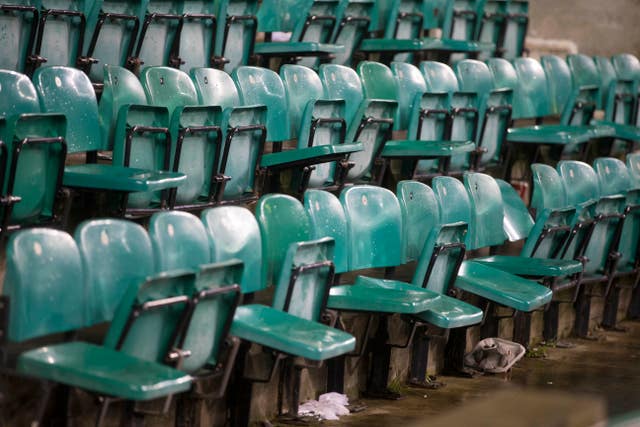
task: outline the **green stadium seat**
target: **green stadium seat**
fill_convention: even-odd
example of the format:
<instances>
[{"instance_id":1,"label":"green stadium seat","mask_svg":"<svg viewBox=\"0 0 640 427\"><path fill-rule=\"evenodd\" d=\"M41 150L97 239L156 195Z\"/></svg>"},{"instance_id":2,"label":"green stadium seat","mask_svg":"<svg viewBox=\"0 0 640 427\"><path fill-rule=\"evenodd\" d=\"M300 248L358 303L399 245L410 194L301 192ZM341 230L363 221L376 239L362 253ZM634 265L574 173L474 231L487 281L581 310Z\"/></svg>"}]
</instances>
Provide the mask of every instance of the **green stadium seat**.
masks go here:
<instances>
[{"instance_id":1,"label":"green stadium seat","mask_svg":"<svg viewBox=\"0 0 640 427\"><path fill-rule=\"evenodd\" d=\"M0 121L0 138L3 142L0 148L0 160L2 169L0 183L2 198L0 205L2 222L0 232L4 233L25 225L42 225L56 223L66 224L67 203L60 218L55 215L55 206L62 196L60 190L67 148L65 143L66 121L61 114L42 114L36 89L27 76L13 71L0 71L0 107L3 115Z\"/></svg>"},{"instance_id":2,"label":"green stadium seat","mask_svg":"<svg viewBox=\"0 0 640 427\"><path fill-rule=\"evenodd\" d=\"M39 10L38 30L34 41L32 53L27 58L26 74L32 75L35 69L45 62L50 66L79 66L92 60L81 56L83 51L83 42L86 26L86 16L88 12L89 0L35 0L34 4Z\"/></svg>"},{"instance_id":3,"label":"green stadium seat","mask_svg":"<svg viewBox=\"0 0 640 427\"><path fill-rule=\"evenodd\" d=\"M269 40L255 44L254 53L265 58L278 57L283 58L284 63L295 63L313 68L317 68L319 61L327 60L332 54L343 52L343 46L333 44L331 39L336 28L339 0L264 0L261 4L257 14L259 31L269 34L276 32L290 33L289 41L279 41Z\"/></svg>"},{"instance_id":4,"label":"green stadium seat","mask_svg":"<svg viewBox=\"0 0 640 427\"><path fill-rule=\"evenodd\" d=\"M325 98L322 83L316 72L307 67L291 64L284 64L279 71L284 85L287 97L291 121L291 135L297 136L297 147L301 149L321 145L340 145L345 143L347 128L345 117L345 100L331 100ZM350 167L347 157L338 162L316 164L314 170L302 169L294 179L298 181L297 187L300 195L307 186L314 188L322 187L329 188L335 188L341 185Z\"/></svg>"},{"instance_id":5,"label":"green stadium seat","mask_svg":"<svg viewBox=\"0 0 640 427\"><path fill-rule=\"evenodd\" d=\"M183 173L187 176L186 182L174 194L176 206L188 209L210 206L220 201L227 178L219 172L226 169L222 159L228 158L229 147L225 146L222 130L222 108L218 106L199 105L198 95L194 84L187 73L167 67L147 67L142 72L140 78L150 104L167 108L171 116L170 130L172 137L171 160L173 171Z\"/></svg>"},{"instance_id":6,"label":"green stadium seat","mask_svg":"<svg viewBox=\"0 0 640 427\"><path fill-rule=\"evenodd\" d=\"M214 61L220 62L225 72L230 73L238 67L244 65L249 65L249 61L253 54L255 40L258 24L256 16L259 4L257 0L220 0L218 3L218 8L216 13L219 18L215 43L215 53L217 57Z\"/></svg>"},{"instance_id":7,"label":"green stadium seat","mask_svg":"<svg viewBox=\"0 0 640 427\"><path fill-rule=\"evenodd\" d=\"M87 21L84 41L85 57L94 59L95 61L86 61L81 68L90 76L92 82L101 83L104 77L103 68L106 63L112 66L131 67L135 65L133 56L140 27L143 20L145 11L144 7L145 1L141 0L128 1L116 0L94 0L87 14Z\"/></svg>"},{"instance_id":8,"label":"green stadium seat","mask_svg":"<svg viewBox=\"0 0 640 427\"><path fill-rule=\"evenodd\" d=\"M137 71L143 66L170 66L178 68L181 61L179 57L178 47L180 40L180 28L182 24L182 11L185 1L179 0L164 1L160 0L144 0L144 17L142 21L132 64L132 68Z\"/></svg>"},{"instance_id":9,"label":"green stadium seat","mask_svg":"<svg viewBox=\"0 0 640 427\"><path fill-rule=\"evenodd\" d=\"M337 17L336 25L332 39L333 44L344 46L343 52L334 53L330 62L334 64L349 66L355 66L357 62L358 48L361 42L367 35L372 22L371 18L377 3L373 0L341 0L337 10Z\"/></svg>"},{"instance_id":10,"label":"green stadium seat","mask_svg":"<svg viewBox=\"0 0 640 427\"><path fill-rule=\"evenodd\" d=\"M99 114L94 91L89 78L79 70L63 67L44 67L37 70L34 76L34 82L40 98L41 106L44 112L64 113L67 118L66 140L68 153L86 153L91 156L95 151L112 149L115 144L125 144L125 151L132 146L127 147L126 141L109 141L95 127L99 122ZM184 174L171 172L164 170L129 167L133 159L129 158L130 162L116 165L92 163L66 166L63 178L63 185L67 187L115 192L122 195L122 207L119 213L125 214L129 193L158 191L177 187L185 178ZM139 127L136 133L147 133L144 127ZM163 132L166 140L168 135L166 127ZM162 148L167 149L167 144Z\"/></svg>"},{"instance_id":11,"label":"green stadium seat","mask_svg":"<svg viewBox=\"0 0 640 427\"><path fill-rule=\"evenodd\" d=\"M477 128L478 133L476 137L479 151L475 160L475 170L498 167L504 165L505 154L503 150L509 124L511 120L512 100L513 94L510 89L494 89L491 72L485 63L469 59L458 62L455 68L461 91L468 92L476 92L478 101L478 114L479 122ZM501 174L503 177L505 173L503 169Z\"/></svg>"},{"instance_id":12,"label":"green stadium seat","mask_svg":"<svg viewBox=\"0 0 640 427\"><path fill-rule=\"evenodd\" d=\"M350 144L337 144L305 146L301 148L279 151L282 142L292 139L291 128L291 117L285 87L278 74L268 69L257 67L240 67L234 71L233 76L242 100L245 105L266 105L267 109L266 125L268 142L273 142L273 152L261 156L260 166L271 171L278 171L286 169L298 169L332 161L342 160L350 154L362 150L362 145L358 143ZM352 142L356 139L347 139Z\"/></svg>"},{"instance_id":13,"label":"green stadium seat","mask_svg":"<svg viewBox=\"0 0 640 427\"><path fill-rule=\"evenodd\" d=\"M523 56L525 49L525 39L528 31L529 21L529 0L509 0L506 6L506 13L505 17L506 21L502 43L502 48L501 57L508 59L514 59Z\"/></svg>"},{"instance_id":14,"label":"green stadium seat","mask_svg":"<svg viewBox=\"0 0 640 427\"><path fill-rule=\"evenodd\" d=\"M187 72L195 67L208 67L216 65L215 50L216 38L220 24L217 20L225 18L226 14L220 15L219 2L200 0L184 0L181 12L180 30L178 36L176 59L177 68L181 68Z\"/></svg>"},{"instance_id":15,"label":"green stadium seat","mask_svg":"<svg viewBox=\"0 0 640 427\"><path fill-rule=\"evenodd\" d=\"M263 105L241 106L238 91L231 77L225 71L208 68L194 68L191 72L191 77L198 93L198 98L201 105L221 107L223 112L221 127L225 144L224 158L220 161L219 174L230 177L226 182L222 196L222 202L234 202L256 200L258 191L256 177L259 173L259 161L262 155L266 138L266 129L265 124L267 108Z\"/></svg>"}]
</instances>

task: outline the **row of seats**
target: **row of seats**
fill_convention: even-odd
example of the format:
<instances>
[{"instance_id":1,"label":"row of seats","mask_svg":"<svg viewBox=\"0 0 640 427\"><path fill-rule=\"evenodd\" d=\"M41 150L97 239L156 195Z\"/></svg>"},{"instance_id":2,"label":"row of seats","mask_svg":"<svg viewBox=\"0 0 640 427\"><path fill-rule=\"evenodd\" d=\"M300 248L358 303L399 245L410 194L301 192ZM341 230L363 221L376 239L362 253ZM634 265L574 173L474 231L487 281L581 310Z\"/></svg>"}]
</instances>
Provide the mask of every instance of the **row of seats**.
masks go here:
<instances>
[{"instance_id":1,"label":"row of seats","mask_svg":"<svg viewBox=\"0 0 640 427\"><path fill-rule=\"evenodd\" d=\"M316 68L320 59L350 66L354 52L411 55L426 52L464 52L476 54L483 48L490 57L495 53L511 58L521 55L526 30L528 2L520 0L494 0L473 2L426 0L397 0L380 2L357 0L324 1L302 0L275 1L237 0L204 1L200 0L174 0L170 1L142 0L127 2L109 0L69 1L34 0L30 2L1 3L3 26L9 29L7 42L3 46L0 67L29 74L42 64L77 67L88 73L94 83L102 82L102 65L109 64L139 70L141 66L170 66L188 70L195 67L217 67L230 72L242 65L247 65L254 54L268 58L275 56ZM422 38L424 31L441 27L445 38ZM290 37L288 42L269 41L273 32L288 32ZM256 43L256 32L266 32L268 41ZM384 33L380 38L370 38L382 29Z\"/></svg>"},{"instance_id":2,"label":"row of seats","mask_svg":"<svg viewBox=\"0 0 640 427\"><path fill-rule=\"evenodd\" d=\"M577 333L589 320L588 307L594 284L605 283L606 312L617 300L613 278L625 274L639 275L637 241L639 222L636 195L640 173L640 155L628 155L629 168L615 158L598 158L593 167L578 161L560 161L557 172L546 165L533 165L535 220L510 184L481 173L465 173L463 183L451 177L435 177L431 188L417 181L401 181L396 195L381 187L355 186L344 189L339 199L325 191L308 190L303 204L290 196L275 194L263 196L257 204L255 217L243 207L218 207L202 212L202 222L189 213L161 212L152 216L148 235L140 226L121 220L88 220L76 230L75 241L63 232L46 229L22 231L11 236L7 254L7 270L3 292L3 309L8 312L7 340L9 344L110 321L103 346L74 341L30 350L17 357L17 372L123 399L146 400L187 391L197 375L221 362L220 350L226 334L273 349L281 354L319 361L343 355L355 349L354 337L318 323L325 308L335 311L330 324L339 325L341 312L377 314L384 318L393 313L404 314L411 323L459 330L481 322L484 311L447 295L474 294L486 302L482 336L496 334L498 318L490 303L517 311L514 339L528 345L530 312L545 306L545 339L557 338L557 306L565 301L555 295L574 287ZM412 283L359 275L352 285L338 284L340 274L374 268L392 268L416 261ZM466 251L500 246L507 241L525 240L521 256L495 255L464 260ZM253 304L237 306L240 292L249 295L270 285L275 286L272 308ZM384 340L382 347L373 349L372 358L384 358L392 346ZM221 393L229 377L233 359L226 359ZM385 383L367 382L377 393L385 388ZM360 341L360 355L366 348L368 329ZM126 377L120 374L123 367L136 367ZM166 362L178 370L161 366ZM274 358L271 373L280 357Z\"/></svg>"},{"instance_id":3,"label":"row of seats","mask_svg":"<svg viewBox=\"0 0 640 427\"><path fill-rule=\"evenodd\" d=\"M121 194L120 213L140 214L158 208L196 208L224 202L250 200L260 193L282 189L281 181L272 176L285 169L294 169L285 190L301 195L306 187L337 189L346 182L382 182L392 159L402 159L401 177L414 178L459 173L465 170L493 170L496 175L507 176L523 151L528 163L539 161L542 146L552 147L551 161L562 156L589 156L588 142L593 140L615 152L611 139L626 140L626 151L640 138L637 126L637 91L640 62L632 55L618 55L610 61L577 55L564 60L549 55L540 62L522 57L511 62L501 59L459 61L453 70L445 64L425 60L419 69L410 64L394 62L390 68L378 63L363 61L356 70L326 63L317 74L305 66L285 65L279 74L259 67L241 67L230 76L216 69L194 69L189 77L185 72L165 67L148 67L139 79L122 67L104 67L104 93L98 105L89 80L81 71L64 67L42 67L34 76L35 88L26 76L7 71L3 75L5 169L9 174L3 187L5 211L3 231L14 225L45 222L54 216L53 206L60 187L107 190ZM112 150L112 164L65 165L65 153L93 153L99 150ZM536 118L537 126L513 127L512 121ZM543 117L560 114L560 125L541 125ZM594 110L605 108L605 120L592 122ZM281 151L282 141L297 140L296 149ZM391 140L391 130L406 132L406 140ZM272 148L265 151L265 142L272 142ZM93 123L101 124L98 132Z\"/></svg>"},{"instance_id":4,"label":"row of seats","mask_svg":"<svg viewBox=\"0 0 640 427\"><path fill-rule=\"evenodd\" d=\"M77 342L57 344L24 352L17 358L17 372L125 399L144 400L188 390L192 377L182 372L194 373L211 360L220 361L217 353L225 321L215 321L219 327L211 329L212 315L234 315L228 330L232 336L268 347L284 354L320 361L354 350L354 337L316 323L325 307L336 312L332 324L338 324L341 311L383 315L406 314L411 322L448 329L469 327L483 320L483 310L448 296L455 288L524 314L549 304L553 290L516 275L567 280L574 284L583 267L577 261L497 256L463 261L465 250L504 244L502 186L486 174L466 174L464 183L450 177L435 178L432 188L414 181L403 181L398 188L398 198L382 187L356 186L345 189L338 199L327 191L307 190L304 204L289 196L277 194L263 196L257 204L255 218L245 207L218 207L202 212L203 223L188 213L164 212L152 216L148 237L140 226L121 220L93 220L78 227L75 242L65 233L46 229L26 230L12 235L8 248L8 267L2 294L9 309L8 342L20 342L39 336L81 328L103 321L111 322L103 346ZM371 268L392 268L417 259L413 283L358 275L353 285L337 284L334 275ZM233 311L234 292L253 293L270 284L275 286L272 308L244 304ZM138 369L124 377L113 365L152 366L151 378ZM373 357L382 357L391 345L373 349ZM197 342L190 341L191 334L206 325L207 333L199 332ZM359 339L362 353L367 348L365 336ZM528 344L528 332L515 338ZM154 365L167 362L180 371ZM241 273L235 259L242 260L245 273ZM69 300L69 285L77 289ZM32 285L45 282L46 287Z\"/></svg>"}]
</instances>

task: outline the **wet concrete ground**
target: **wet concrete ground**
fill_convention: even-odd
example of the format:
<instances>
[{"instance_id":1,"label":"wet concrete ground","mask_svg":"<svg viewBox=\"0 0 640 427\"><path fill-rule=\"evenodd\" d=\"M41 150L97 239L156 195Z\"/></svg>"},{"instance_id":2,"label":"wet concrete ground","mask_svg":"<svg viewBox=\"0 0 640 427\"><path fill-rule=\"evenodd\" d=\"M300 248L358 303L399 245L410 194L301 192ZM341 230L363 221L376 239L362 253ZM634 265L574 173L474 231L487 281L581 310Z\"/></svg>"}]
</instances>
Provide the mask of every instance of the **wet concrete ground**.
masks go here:
<instances>
[{"instance_id":1,"label":"wet concrete ground","mask_svg":"<svg viewBox=\"0 0 640 427\"><path fill-rule=\"evenodd\" d=\"M542 395L558 392L571 396L586 396L587 399L571 406L575 412L593 410L593 403L604 399L605 416L614 417L636 410L640 410L640 322L621 322L628 332L596 331L597 340L568 339L563 341L573 344L574 348L562 348L540 347L538 353L546 353L546 357L535 358L526 357L517 363L509 375L485 375L471 379L441 376L439 380L446 382L446 387L438 390L425 390L414 388L403 388L404 399L393 401L362 399L368 408L359 413L343 417L340 421L326 422L327 426L397 426L417 423L434 417L462 411L472 402L506 391L515 393L537 391ZM524 414L529 400L524 398L517 400ZM565 422L557 424L552 425L570 425ZM551 425L544 423L527 425ZM473 419L467 425L474 425ZM582 425L578 422L571 425Z\"/></svg>"}]
</instances>

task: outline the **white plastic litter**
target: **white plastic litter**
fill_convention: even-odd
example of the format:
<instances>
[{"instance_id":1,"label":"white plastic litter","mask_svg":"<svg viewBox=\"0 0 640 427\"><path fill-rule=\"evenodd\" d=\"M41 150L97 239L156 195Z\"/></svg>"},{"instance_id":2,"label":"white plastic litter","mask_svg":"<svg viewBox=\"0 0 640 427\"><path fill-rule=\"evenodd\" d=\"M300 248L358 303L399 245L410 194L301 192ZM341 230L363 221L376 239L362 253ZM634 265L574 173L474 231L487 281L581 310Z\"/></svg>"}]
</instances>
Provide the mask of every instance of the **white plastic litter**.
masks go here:
<instances>
[{"instance_id":1,"label":"white plastic litter","mask_svg":"<svg viewBox=\"0 0 640 427\"><path fill-rule=\"evenodd\" d=\"M348 415L351 412L345 407L349 404L347 395L334 392L331 392L320 395L319 399L306 402L298 407L298 416L310 416L315 417L321 420L338 420L340 416Z\"/></svg>"},{"instance_id":2,"label":"white plastic litter","mask_svg":"<svg viewBox=\"0 0 640 427\"><path fill-rule=\"evenodd\" d=\"M486 338L478 343L473 350L465 356L464 360L465 366L484 372L497 373L507 372L519 360L524 356L526 351L524 347L520 344L499 338Z\"/></svg>"}]
</instances>

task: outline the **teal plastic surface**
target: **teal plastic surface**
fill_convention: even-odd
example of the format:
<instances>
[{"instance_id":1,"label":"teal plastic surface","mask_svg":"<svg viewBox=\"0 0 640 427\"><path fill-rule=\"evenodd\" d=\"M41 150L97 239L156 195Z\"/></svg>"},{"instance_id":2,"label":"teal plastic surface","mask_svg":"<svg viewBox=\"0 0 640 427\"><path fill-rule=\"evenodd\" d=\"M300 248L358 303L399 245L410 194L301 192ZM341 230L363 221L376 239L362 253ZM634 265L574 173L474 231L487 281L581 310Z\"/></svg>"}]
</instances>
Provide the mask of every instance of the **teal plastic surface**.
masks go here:
<instances>
[{"instance_id":1,"label":"teal plastic surface","mask_svg":"<svg viewBox=\"0 0 640 427\"><path fill-rule=\"evenodd\" d=\"M515 241L527 238L534 226L534 221L522 199L515 189L508 182L498 179L496 179L503 201L503 212L504 216L503 225L504 230L507 236L510 241Z\"/></svg>"},{"instance_id":2,"label":"teal plastic surface","mask_svg":"<svg viewBox=\"0 0 640 427\"><path fill-rule=\"evenodd\" d=\"M224 64L224 71L230 73L239 66L247 65L251 54L257 29L257 20L255 16L258 9L259 2L256 0L221 0L218 3L219 7L216 14L219 18L217 27L215 51L217 56L224 58L230 62ZM223 25L222 17L226 17Z\"/></svg>"},{"instance_id":3,"label":"teal plastic surface","mask_svg":"<svg viewBox=\"0 0 640 427\"><path fill-rule=\"evenodd\" d=\"M464 175L464 184L469 196L471 208L470 234L472 243L469 244L470 249L475 249L500 245L505 242L506 237L503 225L504 218L503 203L500 189L494 178L488 175L480 173L468 173Z\"/></svg>"},{"instance_id":4,"label":"teal plastic surface","mask_svg":"<svg viewBox=\"0 0 640 427\"><path fill-rule=\"evenodd\" d=\"M11 309L9 313L7 340L17 342L56 333L71 331L85 327L88 323L87 294L80 255L73 239L66 232L42 228L44 229L23 230L11 236L7 244L6 267L2 295L8 297Z\"/></svg>"}]
</instances>

